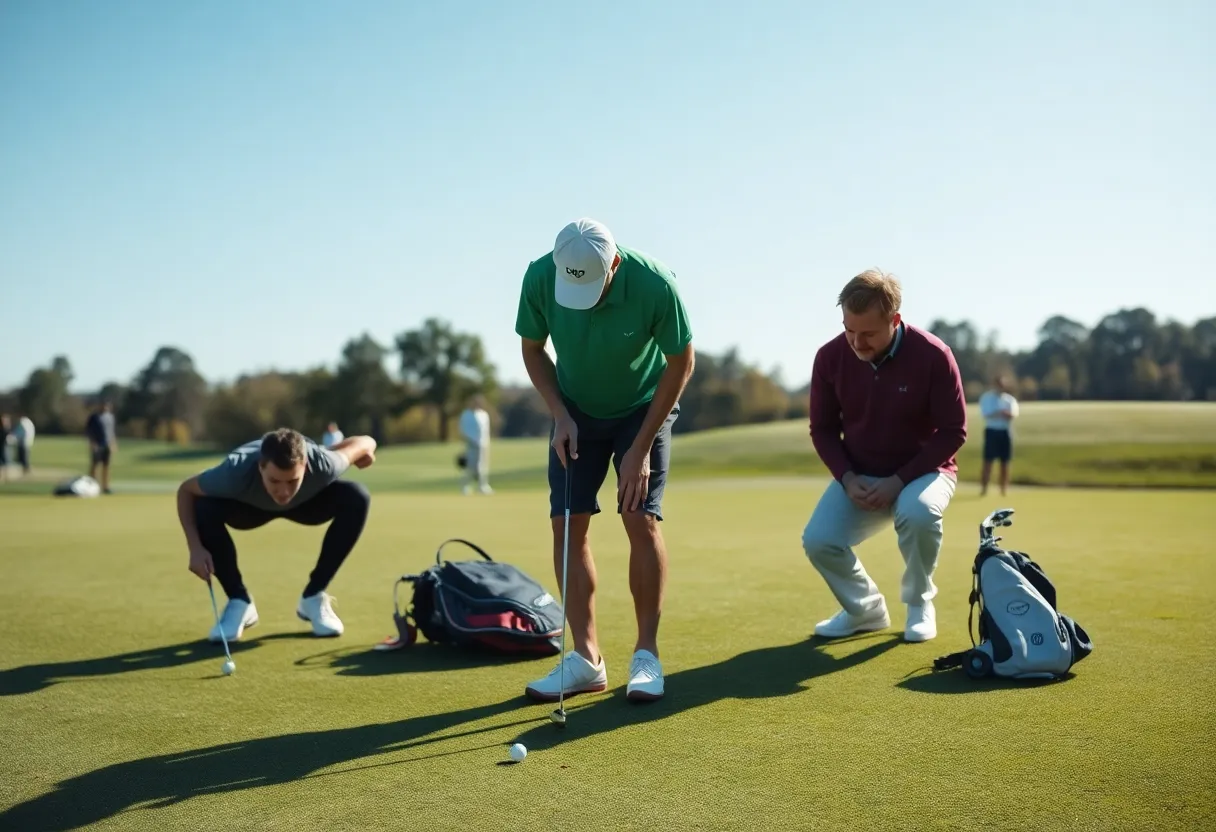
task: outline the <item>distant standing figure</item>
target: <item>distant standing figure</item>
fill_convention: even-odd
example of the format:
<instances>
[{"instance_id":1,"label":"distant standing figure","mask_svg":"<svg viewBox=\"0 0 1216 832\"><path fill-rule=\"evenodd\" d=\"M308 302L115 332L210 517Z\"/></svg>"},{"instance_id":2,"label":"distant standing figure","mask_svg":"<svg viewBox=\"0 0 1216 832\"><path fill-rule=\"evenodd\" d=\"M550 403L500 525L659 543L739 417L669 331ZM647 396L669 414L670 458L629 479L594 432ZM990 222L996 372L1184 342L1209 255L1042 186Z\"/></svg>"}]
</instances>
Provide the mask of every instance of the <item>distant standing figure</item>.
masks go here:
<instances>
[{"instance_id":1,"label":"distant standing figure","mask_svg":"<svg viewBox=\"0 0 1216 832\"><path fill-rule=\"evenodd\" d=\"M17 423L13 434L16 442L17 460L24 474L29 474L31 467L31 454L32 446L35 435L35 427L28 415L23 413Z\"/></svg>"},{"instance_id":2,"label":"distant standing figure","mask_svg":"<svg viewBox=\"0 0 1216 832\"><path fill-rule=\"evenodd\" d=\"M344 440L344 435L335 422L330 422L325 432L322 437L322 445L327 448L332 448L336 445Z\"/></svg>"},{"instance_id":3,"label":"distant standing figure","mask_svg":"<svg viewBox=\"0 0 1216 832\"><path fill-rule=\"evenodd\" d=\"M471 494L474 480L476 478L481 494L493 493L488 481L489 473L490 424L489 414L485 408L485 401L482 395L478 394L471 397L467 406L460 416L460 431L466 442L466 455L465 480L462 491L466 494Z\"/></svg>"},{"instance_id":4,"label":"distant standing figure","mask_svg":"<svg viewBox=\"0 0 1216 832\"><path fill-rule=\"evenodd\" d=\"M101 478L100 483L103 493L110 494L110 469L113 452L117 450L117 445L115 419L110 402L102 401L90 416L86 424L86 433L90 449L90 462L89 477L96 480L97 467L101 465Z\"/></svg>"},{"instance_id":5,"label":"distant standing figure","mask_svg":"<svg viewBox=\"0 0 1216 832\"><path fill-rule=\"evenodd\" d=\"M1009 469L1012 453L1011 423L1019 414L1018 402L1010 391L1012 385L1008 377L1000 376L994 380L994 387L983 394L980 400L981 415L985 420L985 427L981 481L981 496L986 495L990 479L993 461L1000 461L999 481L1001 494L1006 495L1009 482Z\"/></svg>"},{"instance_id":6,"label":"distant standing figure","mask_svg":"<svg viewBox=\"0 0 1216 832\"><path fill-rule=\"evenodd\" d=\"M0 414L0 481L7 480L8 476L9 456L9 447L12 427L10 418L8 414Z\"/></svg>"}]
</instances>

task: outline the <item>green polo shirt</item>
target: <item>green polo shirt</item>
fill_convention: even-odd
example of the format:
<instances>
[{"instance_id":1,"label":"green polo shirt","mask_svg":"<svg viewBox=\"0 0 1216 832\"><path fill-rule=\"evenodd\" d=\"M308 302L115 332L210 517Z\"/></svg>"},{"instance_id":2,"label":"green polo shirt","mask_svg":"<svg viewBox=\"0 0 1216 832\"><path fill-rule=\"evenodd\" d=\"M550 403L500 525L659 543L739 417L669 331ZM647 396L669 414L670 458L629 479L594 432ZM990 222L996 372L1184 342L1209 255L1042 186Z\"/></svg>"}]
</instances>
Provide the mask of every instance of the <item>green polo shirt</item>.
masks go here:
<instances>
[{"instance_id":1,"label":"green polo shirt","mask_svg":"<svg viewBox=\"0 0 1216 832\"><path fill-rule=\"evenodd\" d=\"M681 353L692 339L687 313L676 288L674 272L658 261L632 249L617 246L622 260L604 298L592 310L573 310L559 306L554 299L556 268L550 253L532 262L524 275L515 330L521 337L542 342L551 337L557 358L556 365L559 390L582 411L596 418L614 418L626 414L651 401L667 364L666 356Z\"/></svg>"}]
</instances>

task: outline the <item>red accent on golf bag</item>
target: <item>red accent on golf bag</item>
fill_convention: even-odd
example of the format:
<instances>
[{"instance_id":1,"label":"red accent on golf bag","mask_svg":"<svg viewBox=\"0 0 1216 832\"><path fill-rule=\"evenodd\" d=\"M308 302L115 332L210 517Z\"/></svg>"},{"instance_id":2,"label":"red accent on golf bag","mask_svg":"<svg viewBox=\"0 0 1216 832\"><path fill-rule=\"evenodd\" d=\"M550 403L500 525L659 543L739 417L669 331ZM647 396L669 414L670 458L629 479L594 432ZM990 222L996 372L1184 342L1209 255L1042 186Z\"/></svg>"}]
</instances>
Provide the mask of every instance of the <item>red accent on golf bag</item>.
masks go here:
<instances>
[{"instance_id":1,"label":"red accent on golf bag","mask_svg":"<svg viewBox=\"0 0 1216 832\"><path fill-rule=\"evenodd\" d=\"M436 564L419 574L403 575L394 586L395 621L399 631L399 639L387 639L400 648L415 642L419 629L428 641L482 649L505 654L551 655L559 652L564 619L563 607L542 585L513 565L493 560L484 550L467 540L453 538L443 542L436 553ZM482 560L446 561L440 559L443 547L452 542L465 544L481 555ZM412 583L413 593L410 609L403 614L399 609L397 591L401 583Z\"/></svg>"}]
</instances>

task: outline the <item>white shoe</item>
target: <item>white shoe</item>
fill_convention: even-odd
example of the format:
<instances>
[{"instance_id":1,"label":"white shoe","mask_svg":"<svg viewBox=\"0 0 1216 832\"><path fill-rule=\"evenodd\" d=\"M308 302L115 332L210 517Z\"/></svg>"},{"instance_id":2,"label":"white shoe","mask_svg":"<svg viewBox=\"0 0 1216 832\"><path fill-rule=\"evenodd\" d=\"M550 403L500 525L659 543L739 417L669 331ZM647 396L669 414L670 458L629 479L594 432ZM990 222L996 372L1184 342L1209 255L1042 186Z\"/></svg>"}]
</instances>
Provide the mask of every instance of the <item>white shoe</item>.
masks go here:
<instances>
[{"instance_id":1,"label":"white shoe","mask_svg":"<svg viewBox=\"0 0 1216 832\"><path fill-rule=\"evenodd\" d=\"M302 620L310 622L314 634L321 637L336 636L344 632L344 625L334 612L331 605L332 597L323 591L313 595L301 598L297 607L297 616Z\"/></svg>"},{"instance_id":2,"label":"white shoe","mask_svg":"<svg viewBox=\"0 0 1216 832\"><path fill-rule=\"evenodd\" d=\"M662 698L664 694L664 679L661 663L655 655L646 650L639 650L634 653L630 669L630 674L626 692L627 699L638 701L652 701Z\"/></svg>"},{"instance_id":3,"label":"white shoe","mask_svg":"<svg viewBox=\"0 0 1216 832\"><path fill-rule=\"evenodd\" d=\"M912 642L923 642L935 638L937 634L935 608L931 601L927 601L920 605L909 605L905 633L905 640Z\"/></svg>"},{"instance_id":4,"label":"white shoe","mask_svg":"<svg viewBox=\"0 0 1216 832\"><path fill-rule=\"evenodd\" d=\"M526 695L536 700L545 701L557 701L562 687L562 673L564 664L565 698L580 693L601 692L607 689L606 665L602 654L598 665L594 665L576 651L570 651L554 668L549 674L528 684L525 690Z\"/></svg>"},{"instance_id":5,"label":"white shoe","mask_svg":"<svg viewBox=\"0 0 1216 832\"><path fill-rule=\"evenodd\" d=\"M212 627L208 636L209 641L218 643L225 639L229 642L234 642L240 639L245 629L255 626L258 622L258 613L252 601L247 602L241 599L229 599L220 617L220 622ZM224 630L221 638L221 626Z\"/></svg>"},{"instance_id":6,"label":"white shoe","mask_svg":"<svg viewBox=\"0 0 1216 832\"><path fill-rule=\"evenodd\" d=\"M890 626L890 618L885 603L880 606L859 616L852 615L843 609L831 618L817 623L814 630L816 635L831 638L837 638L852 635L859 632L865 632L881 630Z\"/></svg>"}]
</instances>

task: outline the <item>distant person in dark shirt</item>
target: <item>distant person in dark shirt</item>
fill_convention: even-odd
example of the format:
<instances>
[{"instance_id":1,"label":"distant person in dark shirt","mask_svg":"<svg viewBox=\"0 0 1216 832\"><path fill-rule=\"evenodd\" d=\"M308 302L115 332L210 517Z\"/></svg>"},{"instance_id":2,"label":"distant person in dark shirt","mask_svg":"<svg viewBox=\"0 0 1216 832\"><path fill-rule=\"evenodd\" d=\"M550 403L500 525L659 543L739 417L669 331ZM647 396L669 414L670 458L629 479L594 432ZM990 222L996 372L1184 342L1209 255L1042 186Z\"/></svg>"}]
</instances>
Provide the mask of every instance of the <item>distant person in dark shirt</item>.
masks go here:
<instances>
[{"instance_id":1,"label":"distant person in dark shirt","mask_svg":"<svg viewBox=\"0 0 1216 832\"><path fill-rule=\"evenodd\" d=\"M8 480L9 453L8 449L12 432L12 427L11 420L8 414L0 414L0 481Z\"/></svg>"},{"instance_id":2,"label":"distant person in dark shirt","mask_svg":"<svg viewBox=\"0 0 1216 832\"><path fill-rule=\"evenodd\" d=\"M836 638L891 626L885 599L852 550L893 520L905 566L900 599L907 607L905 640L926 641L936 636L934 576L943 535L942 516L955 491L957 478L956 454L966 440L966 407L961 375L949 346L930 333L901 321L901 289L895 277L871 269L850 280L839 296L845 331L821 347L814 360L810 393L810 435L817 452L834 478L820 500L803 532L803 548L843 609L815 626L816 635Z\"/></svg>"},{"instance_id":3,"label":"distant person in dark shirt","mask_svg":"<svg viewBox=\"0 0 1216 832\"><path fill-rule=\"evenodd\" d=\"M107 401L102 401L88 419L85 430L90 450L90 462L89 477L97 480L97 467L101 466L101 478L99 482L104 493L110 493L110 469L113 452L117 450L118 445L116 435L115 420L111 404Z\"/></svg>"}]
</instances>

